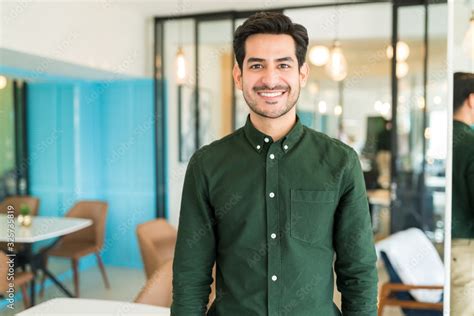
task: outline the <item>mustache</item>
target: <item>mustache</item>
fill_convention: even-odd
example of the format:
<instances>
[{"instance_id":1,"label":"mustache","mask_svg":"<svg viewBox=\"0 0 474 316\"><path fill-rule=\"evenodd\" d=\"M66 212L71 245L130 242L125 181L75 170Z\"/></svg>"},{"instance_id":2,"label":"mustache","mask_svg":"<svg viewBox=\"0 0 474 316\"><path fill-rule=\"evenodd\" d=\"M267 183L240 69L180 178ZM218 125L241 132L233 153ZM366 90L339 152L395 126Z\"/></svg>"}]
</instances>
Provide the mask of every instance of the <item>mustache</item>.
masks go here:
<instances>
[{"instance_id":1,"label":"mustache","mask_svg":"<svg viewBox=\"0 0 474 316\"><path fill-rule=\"evenodd\" d=\"M269 86L255 86L253 89L255 92L267 90L268 91L277 90L281 90L288 91L290 87L282 85L279 85L272 88L267 87Z\"/></svg>"}]
</instances>

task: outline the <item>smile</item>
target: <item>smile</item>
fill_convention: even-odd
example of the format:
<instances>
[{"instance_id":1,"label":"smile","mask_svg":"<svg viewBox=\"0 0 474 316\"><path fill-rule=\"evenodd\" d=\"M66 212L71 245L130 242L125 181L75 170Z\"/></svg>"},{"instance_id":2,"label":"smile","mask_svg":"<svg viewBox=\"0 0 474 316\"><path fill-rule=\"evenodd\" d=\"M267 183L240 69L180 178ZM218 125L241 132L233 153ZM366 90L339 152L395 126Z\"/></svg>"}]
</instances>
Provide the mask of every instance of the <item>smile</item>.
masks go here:
<instances>
[{"instance_id":1,"label":"smile","mask_svg":"<svg viewBox=\"0 0 474 316\"><path fill-rule=\"evenodd\" d=\"M258 92L258 95L267 98L271 98L278 97L284 94L286 92L284 91L277 91L275 92Z\"/></svg>"}]
</instances>

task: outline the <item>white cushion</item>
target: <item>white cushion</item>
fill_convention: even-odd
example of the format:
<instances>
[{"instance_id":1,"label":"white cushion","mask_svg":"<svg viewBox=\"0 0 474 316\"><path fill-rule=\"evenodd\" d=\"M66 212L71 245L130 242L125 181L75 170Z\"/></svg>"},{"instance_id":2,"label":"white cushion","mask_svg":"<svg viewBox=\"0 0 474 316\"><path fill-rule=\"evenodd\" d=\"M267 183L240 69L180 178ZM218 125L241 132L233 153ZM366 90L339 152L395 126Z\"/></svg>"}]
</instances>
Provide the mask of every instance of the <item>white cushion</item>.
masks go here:
<instances>
[{"instance_id":1,"label":"white cushion","mask_svg":"<svg viewBox=\"0 0 474 316\"><path fill-rule=\"evenodd\" d=\"M385 252L393 267L404 284L415 285L433 285L440 286L444 285L444 266L439 255L434 246L424 233L423 231L417 228L410 228L410 229L396 233L383 240L379 241L376 246L378 256L381 250ZM442 290L411 290L410 293L417 301L435 303L441 301Z\"/></svg>"}]
</instances>

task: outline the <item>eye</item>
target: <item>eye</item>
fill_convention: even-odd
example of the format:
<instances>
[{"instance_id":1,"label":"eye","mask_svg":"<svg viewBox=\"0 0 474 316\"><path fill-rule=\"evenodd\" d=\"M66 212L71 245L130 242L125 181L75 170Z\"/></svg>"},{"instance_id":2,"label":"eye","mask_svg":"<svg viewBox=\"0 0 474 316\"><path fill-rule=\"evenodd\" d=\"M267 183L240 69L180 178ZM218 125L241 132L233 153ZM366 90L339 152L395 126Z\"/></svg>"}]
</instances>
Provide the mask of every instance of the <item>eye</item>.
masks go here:
<instances>
[{"instance_id":1,"label":"eye","mask_svg":"<svg viewBox=\"0 0 474 316\"><path fill-rule=\"evenodd\" d=\"M254 64L249 67L251 69L261 69L263 66L260 64Z\"/></svg>"},{"instance_id":2,"label":"eye","mask_svg":"<svg viewBox=\"0 0 474 316\"><path fill-rule=\"evenodd\" d=\"M280 64L280 66L279 64L280 68L285 68L283 69L290 68L290 65L288 64Z\"/></svg>"}]
</instances>

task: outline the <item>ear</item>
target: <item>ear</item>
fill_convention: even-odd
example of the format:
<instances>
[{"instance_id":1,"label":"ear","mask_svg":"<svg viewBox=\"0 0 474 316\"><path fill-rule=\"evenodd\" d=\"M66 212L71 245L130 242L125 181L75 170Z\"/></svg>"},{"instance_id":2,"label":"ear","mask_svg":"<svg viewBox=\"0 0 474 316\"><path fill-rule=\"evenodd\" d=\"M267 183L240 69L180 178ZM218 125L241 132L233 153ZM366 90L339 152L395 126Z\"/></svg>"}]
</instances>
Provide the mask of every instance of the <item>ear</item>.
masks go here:
<instances>
[{"instance_id":1,"label":"ear","mask_svg":"<svg viewBox=\"0 0 474 316\"><path fill-rule=\"evenodd\" d=\"M474 93L470 93L468 96L467 101L468 106L472 109L470 110L474 110Z\"/></svg>"},{"instance_id":2,"label":"ear","mask_svg":"<svg viewBox=\"0 0 474 316\"><path fill-rule=\"evenodd\" d=\"M242 90L242 73L237 63L235 63L233 69L233 76L236 87L240 90Z\"/></svg>"},{"instance_id":3,"label":"ear","mask_svg":"<svg viewBox=\"0 0 474 316\"><path fill-rule=\"evenodd\" d=\"M300 78L300 85L301 87L305 87L308 79L309 77L309 73L310 69L308 64L305 62L300 68L299 72Z\"/></svg>"}]
</instances>

